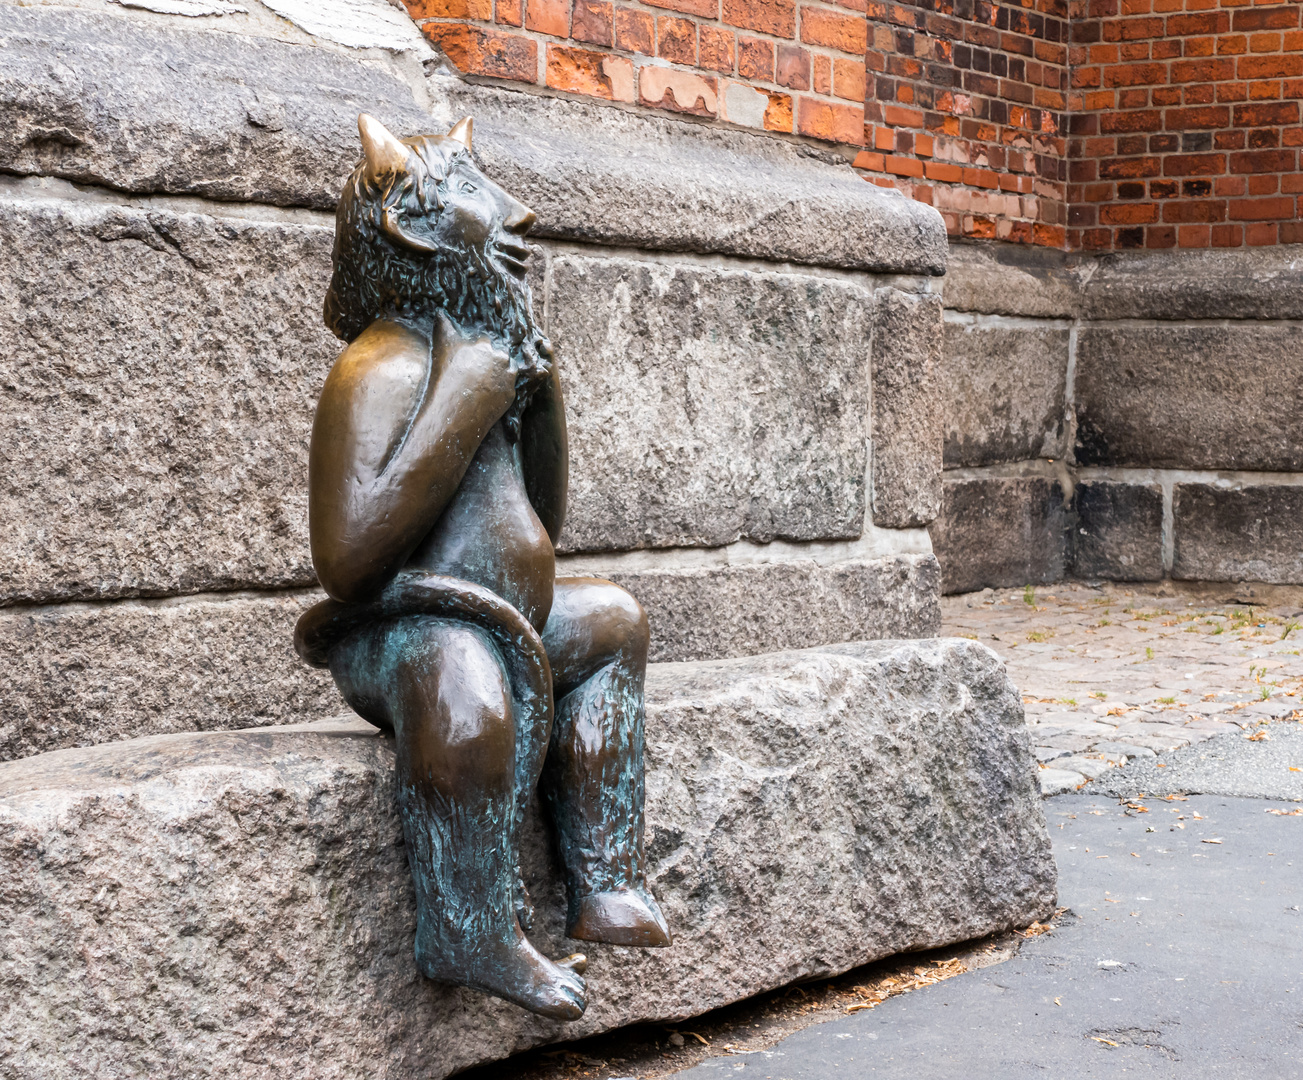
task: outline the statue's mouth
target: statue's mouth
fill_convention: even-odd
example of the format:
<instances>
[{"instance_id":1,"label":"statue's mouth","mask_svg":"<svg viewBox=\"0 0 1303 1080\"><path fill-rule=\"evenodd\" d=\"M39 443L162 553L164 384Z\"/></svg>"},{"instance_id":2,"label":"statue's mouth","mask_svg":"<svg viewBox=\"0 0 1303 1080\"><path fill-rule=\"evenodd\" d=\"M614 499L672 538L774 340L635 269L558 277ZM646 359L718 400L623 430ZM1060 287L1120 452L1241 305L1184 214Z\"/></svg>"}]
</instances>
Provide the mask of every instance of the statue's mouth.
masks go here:
<instances>
[{"instance_id":1,"label":"statue's mouth","mask_svg":"<svg viewBox=\"0 0 1303 1080\"><path fill-rule=\"evenodd\" d=\"M529 248L521 241L507 239L498 241L495 247L495 253L499 262L513 275L523 279L527 272L527 264L530 254Z\"/></svg>"}]
</instances>

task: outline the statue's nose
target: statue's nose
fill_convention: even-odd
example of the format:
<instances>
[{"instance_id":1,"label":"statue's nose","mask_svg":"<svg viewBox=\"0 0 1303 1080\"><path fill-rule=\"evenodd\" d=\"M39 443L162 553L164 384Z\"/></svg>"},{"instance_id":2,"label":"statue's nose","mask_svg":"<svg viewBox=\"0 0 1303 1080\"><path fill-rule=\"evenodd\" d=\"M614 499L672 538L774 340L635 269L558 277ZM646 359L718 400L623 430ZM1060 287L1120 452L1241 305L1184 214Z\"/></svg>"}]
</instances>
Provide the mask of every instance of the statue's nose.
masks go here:
<instances>
[{"instance_id":1,"label":"statue's nose","mask_svg":"<svg viewBox=\"0 0 1303 1080\"><path fill-rule=\"evenodd\" d=\"M536 220L536 216L532 210L518 201L509 197L504 225L507 230L524 235L532 227Z\"/></svg>"}]
</instances>

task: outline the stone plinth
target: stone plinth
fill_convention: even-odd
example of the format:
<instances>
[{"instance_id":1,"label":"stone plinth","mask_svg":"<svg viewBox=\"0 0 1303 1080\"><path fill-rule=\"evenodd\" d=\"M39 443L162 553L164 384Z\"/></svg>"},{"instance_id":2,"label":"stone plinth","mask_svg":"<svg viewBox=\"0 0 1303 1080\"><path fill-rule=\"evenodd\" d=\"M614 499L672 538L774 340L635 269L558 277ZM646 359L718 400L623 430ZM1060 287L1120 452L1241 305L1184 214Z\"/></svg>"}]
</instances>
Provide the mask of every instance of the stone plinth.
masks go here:
<instances>
[{"instance_id":1,"label":"stone plinth","mask_svg":"<svg viewBox=\"0 0 1303 1080\"><path fill-rule=\"evenodd\" d=\"M994 654L970 641L856 643L725 661L654 665L649 674L647 843L652 885L677 936L674 948L657 952L591 946L589 1013L573 1026L544 1022L498 1000L425 982L412 962L413 898L394 802L391 743L357 720L250 731L169 735L51 753L0 765L0 1055L6 1078L61 1077L438 1077L539 1043L589 1034L633 1021L685 1017L795 980L838 972L891 953L941 945L1044 918L1055 905L1054 870L1019 698ZM559 934L563 904L537 818L525 859L541 925L533 937L554 954L571 950Z\"/></svg>"}]
</instances>

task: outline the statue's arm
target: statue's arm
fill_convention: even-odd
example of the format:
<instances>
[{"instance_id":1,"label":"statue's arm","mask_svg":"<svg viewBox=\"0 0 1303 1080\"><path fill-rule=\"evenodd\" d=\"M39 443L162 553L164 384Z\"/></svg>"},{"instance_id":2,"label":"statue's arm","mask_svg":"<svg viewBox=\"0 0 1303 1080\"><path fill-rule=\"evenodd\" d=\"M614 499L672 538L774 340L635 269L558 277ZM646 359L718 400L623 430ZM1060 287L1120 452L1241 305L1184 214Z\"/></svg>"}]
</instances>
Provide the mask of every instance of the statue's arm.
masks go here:
<instances>
[{"instance_id":1,"label":"statue's arm","mask_svg":"<svg viewBox=\"0 0 1303 1080\"><path fill-rule=\"evenodd\" d=\"M522 460L527 494L540 520L554 544L558 541L566 512L568 480L568 441L563 398L558 369L554 361L548 381L536 392L522 418L521 430Z\"/></svg>"},{"instance_id":2,"label":"statue's arm","mask_svg":"<svg viewBox=\"0 0 1303 1080\"><path fill-rule=\"evenodd\" d=\"M505 411L514 397L514 378L507 355L485 340L456 344L442 355L414 332L391 326L367 331L339 358L323 389L314 423L309 462L309 523L313 561L321 584L334 599L353 602L371 599L392 579L449 504L486 433Z\"/></svg>"}]
</instances>

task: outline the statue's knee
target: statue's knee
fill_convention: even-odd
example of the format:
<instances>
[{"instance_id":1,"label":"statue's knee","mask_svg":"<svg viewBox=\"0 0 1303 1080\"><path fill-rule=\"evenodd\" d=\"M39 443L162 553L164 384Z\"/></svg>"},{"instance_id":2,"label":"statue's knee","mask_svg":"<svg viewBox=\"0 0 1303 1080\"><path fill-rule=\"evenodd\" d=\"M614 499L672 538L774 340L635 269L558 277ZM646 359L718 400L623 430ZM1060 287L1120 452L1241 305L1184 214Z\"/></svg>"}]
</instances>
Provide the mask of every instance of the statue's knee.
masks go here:
<instances>
[{"instance_id":1,"label":"statue's knee","mask_svg":"<svg viewBox=\"0 0 1303 1080\"><path fill-rule=\"evenodd\" d=\"M650 632L648 618L642 606L634 596L620 586L610 583L603 587L602 610L613 643L619 652L637 658L645 658L648 650Z\"/></svg>"},{"instance_id":2,"label":"statue's knee","mask_svg":"<svg viewBox=\"0 0 1303 1080\"><path fill-rule=\"evenodd\" d=\"M446 624L424 638L412 637L405 644L405 656L396 671L402 718L401 741L434 779L478 776L483 781L509 783L514 770L515 734L509 687L504 670L491 643L470 628L448 628Z\"/></svg>"}]
</instances>

